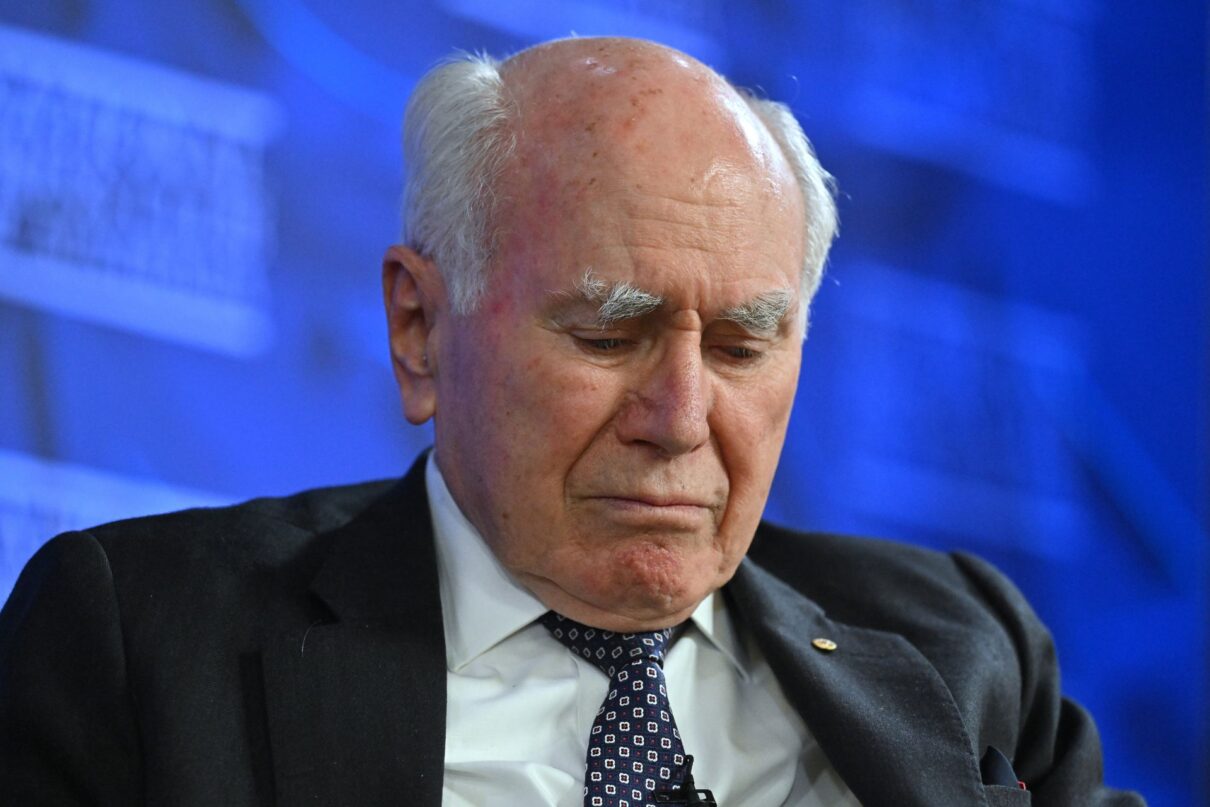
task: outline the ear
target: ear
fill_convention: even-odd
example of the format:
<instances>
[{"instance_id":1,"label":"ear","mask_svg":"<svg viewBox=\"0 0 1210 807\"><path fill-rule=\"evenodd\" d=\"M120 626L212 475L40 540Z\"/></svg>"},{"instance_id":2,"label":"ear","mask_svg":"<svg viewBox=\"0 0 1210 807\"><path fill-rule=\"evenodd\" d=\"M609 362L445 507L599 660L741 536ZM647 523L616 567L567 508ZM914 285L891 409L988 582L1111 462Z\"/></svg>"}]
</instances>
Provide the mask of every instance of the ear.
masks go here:
<instances>
[{"instance_id":1,"label":"ear","mask_svg":"<svg viewBox=\"0 0 1210 807\"><path fill-rule=\"evenodd\" d=\"M407 246L395 245L388 249L382 264L382 282L393 370L400 392L405 416L409 422L419 425L434 417L437 408L436 369L436 339L439 322L445 311L446 299L444 283L435 264Z\"/></svg>"}]
</instances>

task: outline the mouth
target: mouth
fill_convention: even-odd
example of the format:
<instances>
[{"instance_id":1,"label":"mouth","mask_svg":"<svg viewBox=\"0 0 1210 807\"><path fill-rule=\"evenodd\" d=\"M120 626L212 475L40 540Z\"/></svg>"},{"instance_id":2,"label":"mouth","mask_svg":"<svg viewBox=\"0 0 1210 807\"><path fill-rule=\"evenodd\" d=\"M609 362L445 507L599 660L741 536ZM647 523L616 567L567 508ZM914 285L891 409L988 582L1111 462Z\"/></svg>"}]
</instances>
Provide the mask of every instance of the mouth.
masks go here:
<instances>
[{"instance_id":1,"label":"mouth","mask_svg":"<svg viewBox=\"0 0 1210 807\"><path fill-rule=\"evenodd\" d=\"M666 526L699 526L704 519L711 519L715 510L715 506L702 500L682 497L671 497L627 494L623 495L604 495L589 497L588 502L604 512L607 516L624 522L653 524L657 523Z\"/></svg>"},{"instance_id":2,"label":"mouth","mask_svg":"<svg viewBox=\"0 0 1210 807\"><path fill-rule=\"evenodd\" d=\"M605 495L592 497L604 502L615 503L621 506L633 505L642 507L663 508L693 508L712 509L712 505L701 500L679 497L667 497L639 494L641 495Z\"/></svg>"}]
</instances>

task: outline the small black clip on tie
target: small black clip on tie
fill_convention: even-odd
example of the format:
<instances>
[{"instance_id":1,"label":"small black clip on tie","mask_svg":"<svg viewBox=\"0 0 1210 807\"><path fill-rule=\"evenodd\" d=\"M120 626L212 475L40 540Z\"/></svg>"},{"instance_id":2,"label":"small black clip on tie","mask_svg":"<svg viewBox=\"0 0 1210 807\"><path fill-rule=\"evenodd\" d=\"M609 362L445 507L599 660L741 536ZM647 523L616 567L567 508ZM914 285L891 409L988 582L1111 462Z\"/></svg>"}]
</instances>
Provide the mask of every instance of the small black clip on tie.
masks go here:
<instances>
[{"instance_id":1,"label":"small black clip on tie","mask_svg":"<svg viewBox=\"0 0 1210 807\"><path fill-rule=\"evenodd\" d=\"M702 807L717 807L717 803L711 791L707 789L697 789L692 775L693 755L686 755L684 779L679 786L674 786L671 790L654 794L654 803L658 805L668 805L672 807L682 807L690 805L698 805Z\"/></svg>"}]
</instances>

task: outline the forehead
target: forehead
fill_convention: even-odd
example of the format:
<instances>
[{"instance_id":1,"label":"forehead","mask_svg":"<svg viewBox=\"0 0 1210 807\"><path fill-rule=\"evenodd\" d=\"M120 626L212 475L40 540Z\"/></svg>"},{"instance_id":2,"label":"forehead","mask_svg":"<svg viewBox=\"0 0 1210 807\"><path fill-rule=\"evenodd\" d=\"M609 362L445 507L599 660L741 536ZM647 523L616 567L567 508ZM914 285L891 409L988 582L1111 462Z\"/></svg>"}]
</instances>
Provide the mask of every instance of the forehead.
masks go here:
<instances>
[{"instance_id":1,"label":"forehead","mask_svg":"<svg viewBox=\"0 0 1210 807\"><path fill-rule=\"evenodd\" d=\"M698 296L722 296L722 306L767 289L798 285L804 239L801 194L775 142L737 94L719 76L681 54L663 49L609 40L569 42L535 52L512 67L507 78L516 103L516 151L497 188L497 269L507 274L509 285L567 288L589 268L612 281L633 283L674 300L680 289L693 288Z\"/></svg>"},{"instance_id":2,"label":"forehead","mask_svg":"<svg viewBox=\"0 0 1210 807\"><path fill-rule=\"evenodd\" d=\"M769 178L744 165L719 159L703 168L639 160L626 164L589 162L563 181L543 183L538 173L513 186L520 191L503 220L496 267L504 284L535 293L572 288L588 270L610 282L627 282L667 298L670 303L699 307L729 307L772 289L798 288L800 279L803 243L801 201L793 189L770 188Z\"/></svg>"},{"instance_id":3,"label":"forehead","mask_svg":"<svg viewBox=\"0 0 1210 807\"><path fill-rule=\"evenodd\" d=\"M529 191L587 191L595 182L625 173L659 192L662 186L686 199L718 192L717 181L728 166L747 179L761 179L774 195L790 172L779 148L746 103L721 77L684 55L645 43L592 40L560 42L506 70L507 84L515 106L516 156L504 179Z\"/></svg>"}]
</instances>

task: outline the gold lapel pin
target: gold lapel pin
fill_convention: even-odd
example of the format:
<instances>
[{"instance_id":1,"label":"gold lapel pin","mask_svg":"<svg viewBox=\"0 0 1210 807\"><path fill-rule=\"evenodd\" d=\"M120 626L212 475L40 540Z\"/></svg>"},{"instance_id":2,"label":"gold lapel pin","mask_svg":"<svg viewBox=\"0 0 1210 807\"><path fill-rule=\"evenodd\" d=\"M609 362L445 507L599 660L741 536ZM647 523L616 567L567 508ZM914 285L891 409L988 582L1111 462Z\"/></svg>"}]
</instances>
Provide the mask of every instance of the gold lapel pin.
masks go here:
<instances>
[{"instance_id":1,"label":"gold lapel pin","mask_svg":"<svg viewBox=\"0 0 1210 807\"><path fill-rule=\"evenodd\" d=\"M835 642L829 639L820 637L812 640L812 645L817 649L823 652L829 653L836 650L838 646Z\"/></svg>"}]
</instances>

